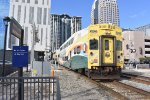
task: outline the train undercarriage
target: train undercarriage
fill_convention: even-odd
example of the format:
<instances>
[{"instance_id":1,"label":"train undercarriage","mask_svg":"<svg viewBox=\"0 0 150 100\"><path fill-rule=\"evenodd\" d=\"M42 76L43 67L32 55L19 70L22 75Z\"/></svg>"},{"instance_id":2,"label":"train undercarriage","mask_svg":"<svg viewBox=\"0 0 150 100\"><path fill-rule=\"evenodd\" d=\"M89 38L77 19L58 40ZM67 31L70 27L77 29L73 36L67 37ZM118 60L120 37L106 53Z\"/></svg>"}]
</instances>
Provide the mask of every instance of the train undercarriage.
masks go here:
<instances>
[{"instance_id":1,"label":"train undercarriage","mask_svg":"<svg viewBox=\"0 0 150 100\"><path fill-rule=\"evenodd\" d=\"M108 67L104 66L106 67L102 66L97 67L99 66L95 67L90 68L92 69L86 69L82 68L84 69L79 69L78 72L87 76L92 79L97 80L106 80L109 79L107 80L113 79L111 80L116 80L120 79L121 73L121 68L117 67Z\"/></svg>"}]
</instances>

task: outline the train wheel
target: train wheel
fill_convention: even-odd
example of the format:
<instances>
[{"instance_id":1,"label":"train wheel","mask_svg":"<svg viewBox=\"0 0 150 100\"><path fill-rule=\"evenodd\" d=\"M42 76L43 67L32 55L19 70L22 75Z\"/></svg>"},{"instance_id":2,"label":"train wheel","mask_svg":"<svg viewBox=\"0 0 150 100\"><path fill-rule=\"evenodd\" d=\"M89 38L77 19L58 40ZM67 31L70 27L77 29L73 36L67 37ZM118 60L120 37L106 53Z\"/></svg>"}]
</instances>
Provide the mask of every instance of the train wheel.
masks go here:
<instances>
[{"instance_id":1,"label":"train wheel","mask_svg":"<svg viewBox=\"0 0 150 100\"><path fill-rule=\"evenodd\" d=\"M84 75L85 75L85 69L83 69L85 68L81 69L81 74Z\"/></svg>"},{"instance_id":2,"label":"train wheel","mask_svg":"<svg viewBox=\"0 0 150 100\"><path fill-rule=\"evenodd\" d=\"M89 69L87 74L88 76L88 78L91 78L91 73Z\"/></svg>"}]
</instances>

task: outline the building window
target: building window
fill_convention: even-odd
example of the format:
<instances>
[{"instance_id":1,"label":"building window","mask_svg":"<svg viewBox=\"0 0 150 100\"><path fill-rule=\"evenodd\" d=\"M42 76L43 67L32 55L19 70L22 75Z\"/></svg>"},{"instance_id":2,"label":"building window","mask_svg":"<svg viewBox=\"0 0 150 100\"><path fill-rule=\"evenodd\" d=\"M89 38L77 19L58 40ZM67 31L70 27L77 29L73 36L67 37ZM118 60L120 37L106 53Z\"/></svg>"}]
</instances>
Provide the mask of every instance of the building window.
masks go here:
<instances>
[{"instance_id":1,"label":"building window","mask_svg":"<svg viewBox=\"0 0 150 100\"><path fill-rule=\"evenodd\" d=\"M150 54L150 51L145 51L145 54Z\"/></svg>"},{"instance_id":2,"label":"building window","mask_svg":"<svg viewBox=\"0 0 150 100\"><path fill-rule=\"evenodd\" d=\"M14 16L15 5L13 5L12 17L13 16Z\"/></svg>"},{"instance_id":3,"label":"building window","mask_svg":"<svg viewBox=\"0 0 150 100\"><path fill-rule=\"evenodd\" d=\"M46 48L47 46L47 39L48 41L47 32L47 27L46 30Z\"/></svg>"},{"instance_id":4,"label":"building window","mask_svg":"<svg viewBox=\"0 0 150 100\"><path fill-rule=\"evenodd\" d=\"M24 24L26 21L26 8L25 6L24 13Z\"/></svg>"},{"instance_id":5,"label":"building window","mask_svg":"<svg viewBox=\"0 0 150 100\"><path fill-rule=\"evenodd\" d=\"M150 42L150 40L146 39L145 38L145 42Z\"/></svg>"},{"instance_id":6,"label":"building window","mask_svg":"<svg viewBox=\"0 0 150 100\"><path fill-rule=\"evenodd\" d=\"M24 42L27 46L28 42L28 27L25 27L24 38Z\"/></svg>"},{"instance_id":7,"label":"building window","mask_svg":"<svg viewBox=\"0 0 150 100\"><path fill-rule=\"evenodd\" d=\"M150 48L150 45L145 45L145 48Z\"/></svg>"},{"instance_id":8,"label":"building window","mask_svg":"<svg viewBox=\"0 0 150 100\"><path fill-rule=\"evenodd\" d=\"M14 0L17 2L18 2L18 0Z\"/></svg>"},{"instance_id":9,"label":"building window","mask_svg":"<svg viewBox=\"0 0 150 100\"><path fill-rule=\"evenodd\" d=\"M22 0L23 3L25 3L25 0Z\"/></svg>"},{"instance_id":10,"label":"building window","mask_svg":"<svg viewBox=\"0 0 150 100\"><path fill-rule=\"evenodd\" d=\"M41 44L42 46L43 34L43 28L41 28Z\"/></svg>"},{"instance_id":11,"label":"building window","mask_svg":"<svg viewBox=\"0 0 150 100\"><path fill-rule=\"evenodd\" d=\"M49 0L47 0L47 5L49 5Z\"/></svg>"},{"instance_id":12,"label":"building window","mask_svg":"<svg viewBox=\"0 0 150 100\"><path fill-rule=\"evenodd\" d=\"M44 4L44 0L43 1L43 6Z\"/></svg>"},{"instance_id":13,"label":"building window","mask_svg":"<svg viewBox=\"0 0 150 100\"><path fill-rule=\"evenodd\" d=\"M33 24L34 20L33 22L34 18L34 7L30 7L29 16L29 23L32 24Z\"/></svg>"},{"instance_id":14,"label":"building window","mask_svg":"<svg viewBox=\"0 0 150 100\"><path fill-rule=\"evenodd\" d=\"M30 3L30 0L27 0L27 3Z\"/></svg>"},{"instance_id":15,"label":"building window","mask_svg":"<svg viewBox=\"0 0 150 100\"><path fill-rule=\"evenodd\" d=\"M38 4L38 0L35 0L35 4Z\"/></svg>"},{"instance_id":16,"label":"building window","mask_svg":"<svg viewBox=\"0 0 150 100\"><path fill-rule=\"evenodd\" d=\"M42 16L42 8L38 7L37 16L38 16L37 19L37 24L41 24Z\"/></svg>"},{"instance_id":17,"label":"building window","mask_svg":"<svg viewBox=\"0 0 150 100\"><path fill-rule=\"evenodd\" d=\"M51 19L52 18L48 17L48 23L50 26Z\"/></svg>"},{"instance_id":18,"label":"building window","mask_svg":"<svg viewBox=\"0 0 150 100\"><path fill-rule=\"evenodd\" d=\"M47 8L44 8L44 13L43 17L44 15L43 20L43 24L46 25L46 20L47 22L46 18L47 20Z\"/></svg>"},{"instance_id":19,"label":"building window","mask_svg":"<svg viewBox=\"0 0 150 100\"><path fill-rule=\"evenodd\" d=\"M18 19L17 17L18 22L20 22L21 14L21 5L18 5Z\"/></svg>"}]
</instances>

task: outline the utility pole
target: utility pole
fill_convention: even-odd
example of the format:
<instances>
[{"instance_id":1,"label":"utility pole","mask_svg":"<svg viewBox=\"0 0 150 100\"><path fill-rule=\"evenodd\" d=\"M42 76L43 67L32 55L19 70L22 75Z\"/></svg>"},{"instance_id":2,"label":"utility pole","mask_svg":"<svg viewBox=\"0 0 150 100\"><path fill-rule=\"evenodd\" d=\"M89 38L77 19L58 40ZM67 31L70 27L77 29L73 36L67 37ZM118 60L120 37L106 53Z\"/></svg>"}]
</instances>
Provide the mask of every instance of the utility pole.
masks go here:
<instances>
[{"instance_id":1,"label":"utility pole","mask_svg":"<svg viewBox=\"0 0 150 100\"><path fill-rule=\"evenodd\" d=\"M3 64L2 75L4 78L5 74L5 58L6 54L5 56L6 51L7 37L8 23L12 20L8 17L5 17L3 20L5 27L5 34L4 41L4 45L3 58Z\"/></svg>"}]
</instances>

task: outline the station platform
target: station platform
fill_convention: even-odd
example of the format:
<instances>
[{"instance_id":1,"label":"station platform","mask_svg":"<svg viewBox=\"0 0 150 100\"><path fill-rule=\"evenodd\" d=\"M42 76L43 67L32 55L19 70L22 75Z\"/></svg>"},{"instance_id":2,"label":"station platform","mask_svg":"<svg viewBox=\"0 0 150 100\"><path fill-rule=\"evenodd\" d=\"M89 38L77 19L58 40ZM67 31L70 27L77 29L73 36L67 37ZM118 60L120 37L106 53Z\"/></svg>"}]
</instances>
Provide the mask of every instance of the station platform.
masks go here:
<instances>
[{"instance_id":1,"label":"station platform","mask_svg":"<svg viewBox=\"0 0 150 100\"><path fill-rule=\"evenodd\" d=\"M143 69L139 68L141 69L131 68L130 69L126 69L122 70L122 73L132 74L135 75L147 77L150 77L150 69Z\"/></svg>"}]
</instances>

